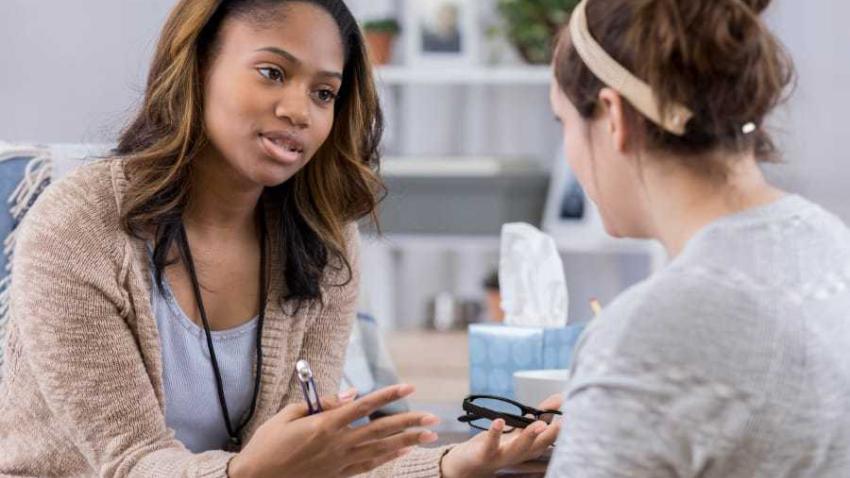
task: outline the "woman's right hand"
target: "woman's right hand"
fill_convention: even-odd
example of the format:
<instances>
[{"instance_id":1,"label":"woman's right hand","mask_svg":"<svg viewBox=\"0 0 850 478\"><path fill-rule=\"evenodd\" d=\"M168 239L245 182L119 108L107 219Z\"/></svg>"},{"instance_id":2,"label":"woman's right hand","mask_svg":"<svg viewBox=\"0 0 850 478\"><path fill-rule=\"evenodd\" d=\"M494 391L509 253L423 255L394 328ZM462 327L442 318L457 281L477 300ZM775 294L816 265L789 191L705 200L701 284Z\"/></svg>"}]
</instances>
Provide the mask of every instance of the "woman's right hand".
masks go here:
<instances>
[{"instance_id":1,"label":"woman's right hand","mask_svg":"<svg viewBox=\"0 0 850 478\"><path fill-rule=\"evenodd\" d=\"M409 412L378 419L355 429L349 425L359 418L366 417L383 406L414 393L411 385L394 385L375 392L352 402L353 395L322 399L325 412L308 416L306 403L289 405L259 427L242 451L232 459L228 468L230 478L296 477L311 476L334 477L346 477L366 472L407 453L412 446L436 441L437 435L430 431L412 430L408 428L434 426L440 421L435 416L420 412Z\"/></svg>"}]
</instances>

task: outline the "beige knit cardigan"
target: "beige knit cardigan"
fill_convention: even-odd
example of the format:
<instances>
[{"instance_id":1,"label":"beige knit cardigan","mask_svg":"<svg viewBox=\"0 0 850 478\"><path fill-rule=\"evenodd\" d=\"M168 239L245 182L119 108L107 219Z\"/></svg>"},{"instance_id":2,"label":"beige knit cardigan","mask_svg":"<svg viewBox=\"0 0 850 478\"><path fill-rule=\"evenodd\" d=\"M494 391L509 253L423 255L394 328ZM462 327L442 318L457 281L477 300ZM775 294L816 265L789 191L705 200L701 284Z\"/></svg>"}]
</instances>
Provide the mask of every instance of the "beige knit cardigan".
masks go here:
<instances>
[{"instance_id":1,"label":"beige knit cardigan","mask_svg":"<svg viewBox=\"0 0 850 478\"><path fill-rule=\"evenodd\" d=\"M127 183L121 159L106 159L84 166L43 192L19 228L12 273L11 308L4 378L0 386L0 476L225 477L227 464L234 454L220 450L193 454L180 443L165 423L160 342L150 305L151 277L144 243L125 234L119 226L119 215ZM263 362L256 413L244 430L243 441L247 442L259 426L289 403L298 401L300 391L293 376L294 364L300 357L310 361L323 396L338 390L347 342L355 315L359 270L359 237L354 224L347 229L348 255L355 278L343 287L325 287L325 308L314 304L292 312L278 300L285 291L280 273L271 273L269 299L262 338ZM419 450L369 473L373 477L439 477L439 461L445 449ZM270 259L273 271L279 271L282 259L272 252Z\"/></svg>"}]
</instances>

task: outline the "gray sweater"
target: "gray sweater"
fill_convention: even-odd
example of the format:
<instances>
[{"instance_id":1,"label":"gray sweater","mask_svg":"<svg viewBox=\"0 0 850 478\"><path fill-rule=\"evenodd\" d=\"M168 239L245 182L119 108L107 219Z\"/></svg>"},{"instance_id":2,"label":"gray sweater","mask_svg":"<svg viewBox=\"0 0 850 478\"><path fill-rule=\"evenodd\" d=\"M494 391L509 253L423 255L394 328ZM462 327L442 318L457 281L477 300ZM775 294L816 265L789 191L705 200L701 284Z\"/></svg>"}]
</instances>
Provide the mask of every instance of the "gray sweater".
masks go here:
<instances>
[{"instance_id":1,"label":"gray sweater","mask_svg":"<svg viewBox=\"0 0 850 478\"><path fill-rule=\"evenodd\" d=\"M799 196L788 196L774 203L722 218L701 230L667 268L621 295L590 326L578 346L564 408L565 421L547 477L720 477L850 477L850 232L840 220Z\"/></svg>"}]
</instances>

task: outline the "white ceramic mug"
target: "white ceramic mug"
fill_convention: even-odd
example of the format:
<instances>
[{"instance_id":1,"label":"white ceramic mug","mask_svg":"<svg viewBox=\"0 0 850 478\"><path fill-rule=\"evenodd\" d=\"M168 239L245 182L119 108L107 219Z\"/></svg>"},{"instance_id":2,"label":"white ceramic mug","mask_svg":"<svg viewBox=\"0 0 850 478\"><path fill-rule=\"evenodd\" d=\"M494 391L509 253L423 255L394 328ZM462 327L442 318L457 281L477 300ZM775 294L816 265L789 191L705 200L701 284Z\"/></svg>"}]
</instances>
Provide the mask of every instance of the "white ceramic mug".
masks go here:
<instances>
[{"instance_id":1,"label":"white ceramic mug","mask_svg":"<svg viewBox=\"0 0 850 478\"><path fill-rule=\"evenodd\" d=\"M513 374L515 390L515 395L518 401L526 405L536 407L541 402L550 396L557 393L563 393L567 385L569 373L569 369L551 369L547 370L536 370L518 371Z\"/></svg>"}]
</instances>

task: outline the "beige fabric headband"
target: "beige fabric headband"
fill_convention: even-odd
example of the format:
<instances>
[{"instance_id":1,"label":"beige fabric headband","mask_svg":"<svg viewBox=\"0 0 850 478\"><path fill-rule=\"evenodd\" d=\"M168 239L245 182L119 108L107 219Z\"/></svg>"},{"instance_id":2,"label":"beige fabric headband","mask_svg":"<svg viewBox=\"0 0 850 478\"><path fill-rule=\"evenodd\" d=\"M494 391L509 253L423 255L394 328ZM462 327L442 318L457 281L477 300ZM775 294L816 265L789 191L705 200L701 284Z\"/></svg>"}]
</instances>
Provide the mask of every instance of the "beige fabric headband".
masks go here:
<instances>
[{"instance_id":1,"label":"beige fabric headband","mask_svg":"<svg viewBox=\"0 0 850 478\"><path fill-rule=\"evenodd\" d=\"M590 70L604 83L615 90L628 100L639 112L659 126L671 133L680 136L685 135L685 128L693 113L687 108L680 104L673 104L668 114L664 115L660 110L654 94L648 84L635 76L610 56L594 39L589 30L586 13L586 7L588 0L583 0L573 11L570 24L570 34L573 45L579 55Z\"/></svg>"}]
</instances>

